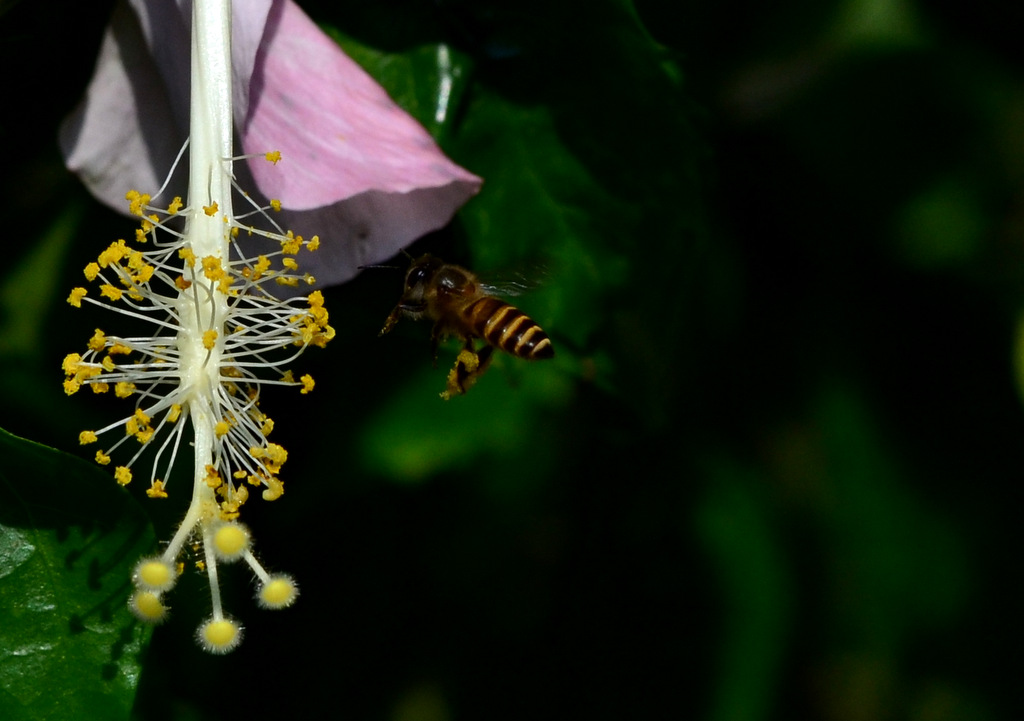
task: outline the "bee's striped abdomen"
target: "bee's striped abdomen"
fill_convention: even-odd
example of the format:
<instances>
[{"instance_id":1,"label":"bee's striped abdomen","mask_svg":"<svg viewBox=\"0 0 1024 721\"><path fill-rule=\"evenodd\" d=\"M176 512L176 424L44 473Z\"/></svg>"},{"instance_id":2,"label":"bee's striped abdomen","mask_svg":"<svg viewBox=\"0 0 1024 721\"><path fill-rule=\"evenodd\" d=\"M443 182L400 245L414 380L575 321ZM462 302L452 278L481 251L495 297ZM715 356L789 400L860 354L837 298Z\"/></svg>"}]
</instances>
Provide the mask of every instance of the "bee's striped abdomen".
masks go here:
<instances>
[{"instance_id":1,"label":"bee's striped abdomen","mask_svg":"<svg viewBox=\"0 0 1024 721\"><path fill-rule=\"evenodd\" d=\"M549 338L539 325L515 307L497 298L488 296L479 299L467 306L463 312L466 320L475 333L490 344L512 355L529 360L553 358L554 350Z\"/></svg>"}]
</instances>

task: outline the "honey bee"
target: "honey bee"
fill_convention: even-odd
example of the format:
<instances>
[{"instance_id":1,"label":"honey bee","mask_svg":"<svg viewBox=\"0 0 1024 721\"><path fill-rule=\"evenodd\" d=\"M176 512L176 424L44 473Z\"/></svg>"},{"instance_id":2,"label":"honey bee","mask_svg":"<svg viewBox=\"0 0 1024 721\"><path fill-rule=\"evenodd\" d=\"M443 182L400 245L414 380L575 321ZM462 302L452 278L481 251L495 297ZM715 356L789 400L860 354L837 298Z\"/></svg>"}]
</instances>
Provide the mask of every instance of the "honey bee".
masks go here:
<instances>
[{"instance_id":1,"label":"honey bee","mask_svg":"<svg viewBox=\"0 0 1024 721\"><path fill-rule=\"evenodd\" d=\"M438 342L444 338L454 336L464 341L464 346L449 374L447 388L441 395L446 400L465 393L485 371L495 348L528 361L554 358L554 349L549 338L538 324L517 308L491 294L492 287L483 284L471 271L427 254L413 260L406 274L403 294L379 334L387 334L402 317L418 320L426 318L434 321L431 337L431 348L436 362ZM486 344L477 352L474 341L479 337Z\"/></svg>"}]
</instances>

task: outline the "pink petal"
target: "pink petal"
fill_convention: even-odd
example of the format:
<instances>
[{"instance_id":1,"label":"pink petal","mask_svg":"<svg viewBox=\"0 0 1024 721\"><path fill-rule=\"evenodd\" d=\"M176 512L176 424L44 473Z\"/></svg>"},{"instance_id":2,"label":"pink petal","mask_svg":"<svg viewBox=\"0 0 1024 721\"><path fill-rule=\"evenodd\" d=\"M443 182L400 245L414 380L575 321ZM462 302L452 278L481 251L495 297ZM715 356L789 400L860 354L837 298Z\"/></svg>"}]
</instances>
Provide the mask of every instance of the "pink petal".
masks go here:
<instances>
[{"instance_id":1,"label":"pink petal","mask_svg":"<svg viewBox=\"0 0 1024 721\"><path fill-rule=\"evenodd\" d=\"M123 2L117 4L103 39L95 71L84 100L60 127L59 139L67 167L79 175L89 190L101 201L120 212L127 213L126 193L130 188L151 193L160 187L185 139L188 125L188 55L184 53L185 86L172 85L170 94L159 67L147 45L141 21L156 19L137 15ZM177 9L164 3L150 5L156 11L170 10L160 20L171 43L189 46L187 25L183 27Z\"/></svg>"},{"instance_id":2,"label":"pink petal","mask_svg":"<svg viewBox=\"0 0 1024 721\"><path fill-rule=\"evenodd\" d=\"M252 83L254 100L243 125L242 143L246 153L280 150L284 159L276 166L255 161L250 167L259 189L268 196L279 199L287 210L283 224L300 233L318 232L324 240L313 271L322 285L340 282L354 275L356 266L385 259L420 236L447 224L458 207L479 190L481 181L446 158L423 127L398 107L378 84L355 63L292 2L275 5L268 21Z\"/></svg>"},{"instance_id":3,"label":"pink petal","mask_svg":"<svg viewBox=\"0 0 1024 721\"><path fill-rule=\"evenodd\" d=\"M187 136L189 123L191 1L155 2L144 0L122 0L117 4L103 39L96 67L85 98L61 126L59 138L67 167L78 174L92 193L101 201L122 213L128 213L124 195L129 188L151 193L161 186ZM234 4L232 61L235 78L245 78L247 82L236 82L233 89L236 118L244 117L249 101L249 83L259 45L273 0L247 0ZM186 196L184 163L166 195L168 201L174 194Z\"/></svg>"},{"instance_id":4,"label":"pink petal","mask_svg":"<svg viewBox=\"0 0 1024 721\"><path fill-rule=\"evenodd\" d=\"M445 159L427 132L391 100L383 89L331 41L295 4L286 4L279 18L271 17L261 50L262 61L251 82L264 88L245 120L242 139L246 153L280 149L284 157L302 166L301 172L277 173L267 164L256 164L253 171L262 189L294 209L314 208L372 189L398 192L455 182L479 183L479 179Z\"/></svg>"},{"instance_id":5,"label":"pink petal","mask_svg":"<svg viewBox=\"0 0 1024 721\"><path fill-rule=\"evenodd\" d=\"M282 200L281 224L304 236L319 234L323 241L313 271L322 286L344 281L356 274L356 266L387 258L420 236L446 224L459 206L479 190L481 180L449 161L419 124L405 113L290 0L247 0L233 4L233 55L235 116L245 152L281 151L284 159L275 166L261 160L250 163L254 182L263 195ZM125 213L124 193L131 188L151 193L161 185L186 136L188 103L190 2L179 0L176 4L131 0L132 10L120 2L104 37L96 70L82 105L62 125L60 139L67 164L101 201ZM183 167L163 199L185 194Z\"/></svg>"}]
</instances>

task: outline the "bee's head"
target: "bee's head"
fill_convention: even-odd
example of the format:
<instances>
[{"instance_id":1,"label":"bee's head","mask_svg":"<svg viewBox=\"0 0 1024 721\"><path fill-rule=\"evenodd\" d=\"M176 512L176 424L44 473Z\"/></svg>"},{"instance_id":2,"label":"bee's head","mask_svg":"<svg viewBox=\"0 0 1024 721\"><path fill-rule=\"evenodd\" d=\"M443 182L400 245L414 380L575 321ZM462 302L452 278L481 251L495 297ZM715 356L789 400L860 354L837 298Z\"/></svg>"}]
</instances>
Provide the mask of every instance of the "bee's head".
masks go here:
<instances>
[{"instance_id":1,"label":"bee's head","mask_svg":"<svg viewBox=\"0 0 1024 721\"><path fill-rule=\"evenodd\" d=\"M439 259L429 255L425 255L413 261L406 274L405 283L401 304L402 309L413 312L421 312L426 306L426 295L437 273L444 264Z\"/></svg>"},{"instance_id":2,"label":"bee's head","mask_svg":"<svg viewBox=\"0 0 1024 721\"><path fill-rule=\"evenodd\" d=\"M418 290L422 293L423 289L429 284L443 264L441 260L429 255L424 255L414 261L407 272L405 280L405 291L408 293Z\"/></svg>"}]
</instances>

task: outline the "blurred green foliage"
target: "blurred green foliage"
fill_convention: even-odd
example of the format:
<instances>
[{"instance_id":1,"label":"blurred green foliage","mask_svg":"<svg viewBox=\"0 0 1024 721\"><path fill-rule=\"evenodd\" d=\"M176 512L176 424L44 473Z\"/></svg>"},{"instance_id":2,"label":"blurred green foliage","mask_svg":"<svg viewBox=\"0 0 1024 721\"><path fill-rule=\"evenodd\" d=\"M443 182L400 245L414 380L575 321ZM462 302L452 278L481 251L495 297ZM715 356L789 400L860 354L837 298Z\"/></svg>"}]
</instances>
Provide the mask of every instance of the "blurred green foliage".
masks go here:
<instances>
[{"instance_id":1,"label":"blurred green foliage","mask_svg":"<svg viewBox=\"0 0 1024 721\"><path fill-rule=\"evenodd\" d=\"M201 582L187 576L174 595L173 618L155 632L140 678L135 714L144 719L214 719L243 713L427 721L541 718L875 721L1019 718L1020 596L1015 560L1024 426L1020 405L1024 157L1021 10L1010 4L892 0L762 3L393 0L301 3L462 165L486 179L484 187L448 227L414 246L488 274L533 272L541 283L516 301L552 335L558 358L537 365L500 357L467 397L440 401L454 346L431 365L428 324L402 323L384 339L375 336L400 293L400 273L375 271L326 293L338 339L300 362L319 382L311 397L272 393L263 400L290 455L283 500L245 507L266 564L296 575L304 591L296 609L275 615L253 610L243 574L224 574L248 636L231 658L207 658L191 638L208 605ZM62 396L59 360L105 322L62 302L85 262L131 224L98 207L62 168L54 133L85 87L109 3L13 4L0 18L4 67L33 66L56 47L79 60L0 119L6 154L1 198L9 248L0 287L0 426L75 454L77 433L113 413L91 398ZM164 538L178 513L172 498L144 505ZM54 691L94 689L101 657Z\"/></svg>"}]
</instances>

